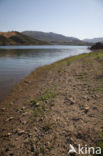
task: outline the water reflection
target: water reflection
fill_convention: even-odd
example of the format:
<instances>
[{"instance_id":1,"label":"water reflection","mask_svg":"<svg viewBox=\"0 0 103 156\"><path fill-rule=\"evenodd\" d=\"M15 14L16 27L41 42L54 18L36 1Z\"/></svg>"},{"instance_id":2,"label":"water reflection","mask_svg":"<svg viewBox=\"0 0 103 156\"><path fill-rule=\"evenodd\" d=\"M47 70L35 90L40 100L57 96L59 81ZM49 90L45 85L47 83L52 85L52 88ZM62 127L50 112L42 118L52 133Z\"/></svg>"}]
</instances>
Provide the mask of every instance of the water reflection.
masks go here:
<instances>
[{"instance_id":1,"label":"water reflection","mask_svg":"<svg viewBox=\"0 0 103 156\"><path fill-rule=\"evenodd\" d=\"M43 65L49 64L56 61L72 55L75 55L86 52L90 52L89 51L86 46L14 46L8 46L6 47L0 47L1 48L0 51L0 99L1 99L8 94L15 84L17 83L31 72L36 68ZM15 48L17 49L14 49Z\"/></svg>"}]
</instances>

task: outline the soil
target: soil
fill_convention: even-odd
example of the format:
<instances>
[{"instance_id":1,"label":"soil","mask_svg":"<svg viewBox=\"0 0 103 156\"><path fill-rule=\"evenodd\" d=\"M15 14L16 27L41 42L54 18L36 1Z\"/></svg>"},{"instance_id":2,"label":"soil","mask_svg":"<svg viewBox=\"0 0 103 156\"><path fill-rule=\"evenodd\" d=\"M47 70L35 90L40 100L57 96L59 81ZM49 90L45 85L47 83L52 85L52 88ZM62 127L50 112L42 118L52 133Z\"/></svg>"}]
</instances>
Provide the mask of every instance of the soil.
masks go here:
<instances>
[{"instance_id":1,"label":"soil","mask_svg":"<svg viewBox=\"0 0 103 156\"><path fill-rule=\"evenodd\" d=\"M41 67L32 73L19 84L15 87L13 91L4 101L0 103L0 156L68 156L69 149L71 143L77 150L77 145L79 144L82 146L95 147L97 143L102 139L101 136L103 129L103 51L96 51L89 54L84 54L65 59L55 63L48 66Z\"/></svg>"},{"instance_id":2,"label":"soil","mask_svg":"<svg viewBox=\"0 0 103 156\"><path fill-rule=\"evenodd\" d=\"M2 35L7 38L11 38L9 37L14 36L16 35L16 32L0 32L0 35Z\"/></svg>"}]
</instances>

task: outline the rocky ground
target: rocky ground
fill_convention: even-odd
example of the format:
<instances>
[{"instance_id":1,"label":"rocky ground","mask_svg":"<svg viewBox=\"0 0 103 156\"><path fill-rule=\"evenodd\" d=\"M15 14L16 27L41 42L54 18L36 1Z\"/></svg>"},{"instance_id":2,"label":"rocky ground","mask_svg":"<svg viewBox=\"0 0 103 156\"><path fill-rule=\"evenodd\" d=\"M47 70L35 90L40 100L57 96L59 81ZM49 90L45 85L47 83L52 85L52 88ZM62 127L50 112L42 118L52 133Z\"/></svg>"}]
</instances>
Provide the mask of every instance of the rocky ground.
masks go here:
<instances>
[{"instance_id":1,"label":"rocky ground","mask_svg":"<svg viewBox=\"0 0 103 156\"><path fill-rule=\"evenodd\" d=\"M88 54L84 54L66 59L53 64L48 66L41 67L39 68L19 84L13 91L0 105L0 156L68 156L69 146L71 143L76 149L78 144L96 147L94 146L98 145L103 146L103 85L103 51L98 51Z\"/></svg>"}]
</instances>

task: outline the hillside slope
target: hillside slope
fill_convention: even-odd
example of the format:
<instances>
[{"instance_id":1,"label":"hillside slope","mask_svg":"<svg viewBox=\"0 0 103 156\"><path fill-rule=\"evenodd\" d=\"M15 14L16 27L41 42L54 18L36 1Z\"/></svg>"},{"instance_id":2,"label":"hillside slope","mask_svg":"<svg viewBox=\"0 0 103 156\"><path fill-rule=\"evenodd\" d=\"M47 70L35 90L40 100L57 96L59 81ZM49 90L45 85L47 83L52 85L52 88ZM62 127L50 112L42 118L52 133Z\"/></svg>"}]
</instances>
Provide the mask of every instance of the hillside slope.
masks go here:
<instances>
[{"instance_id":1,"label":"hillside slope","mask_svg":"<svg viewBox=\"0 0 103 156\"><path fill-rule=\"evenodd\" d=\"M103 42L103 37L98 38L86 39L82 40L85 42L94 43L99 42Z\"/></svg>"},{"instance_id":2,"label":"hillside slope","mask_svg":"<svg viewBox=\"0 0 103 156\"><path fill-rule=\"evenodd\" d=\"M53 44L65 44L70 45L68 44L73 45L82 45L87 44L87 43L80 40L78 38L65 36L60 34L49 32L49 33L37 31L23 31L22 33L31 37L34 38L44 41L46 41Z\"/></svg>"},{"instance_id":3,"label":"hillside slope","mask_svg":"<svg viewBox=\"0 0 103 156\"><path fill-rule=\"evenodd\" d=\"M0 45L42 45L49 44L47 42L38 40L30 37L18 32L0 32Z\"/></svg>"},{"instance_id":4,"label":"hillside slope","mask_svg":"<svg viewBox=\"0 0 103 156\"><path fill-rule=\"evenodd\" d=\"M103 49L103 43L102 42L98 42L96 43L92 46L91 47L90 49L93 50Z\"/></svg>"}]
</instances>

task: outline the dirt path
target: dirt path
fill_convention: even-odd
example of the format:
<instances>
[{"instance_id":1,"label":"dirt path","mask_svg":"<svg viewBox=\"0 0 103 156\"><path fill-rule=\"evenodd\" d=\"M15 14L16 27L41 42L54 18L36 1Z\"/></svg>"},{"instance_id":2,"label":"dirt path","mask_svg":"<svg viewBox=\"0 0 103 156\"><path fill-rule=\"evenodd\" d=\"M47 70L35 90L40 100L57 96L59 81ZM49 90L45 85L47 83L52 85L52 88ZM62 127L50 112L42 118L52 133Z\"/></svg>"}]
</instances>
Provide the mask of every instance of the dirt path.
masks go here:
<instances>
[{"instance_id":1,"label":"dirt path","mask_svg":"<svg viewBox=\"0 0 103 156\"><path fill-rule=\"evenodd\" d=\"M18 85L11 94L5 101L0 104L0 156L64 156L68 156L69 146L71 144L77 147L78 144L92 146L96 146L96 143L100 141L103 128L103 52L101 51L89 54L85 54L69 58L58 62L51 65L39 68Z\"/></svg>"}]
</instances>

